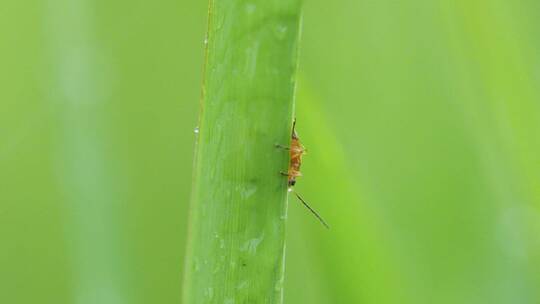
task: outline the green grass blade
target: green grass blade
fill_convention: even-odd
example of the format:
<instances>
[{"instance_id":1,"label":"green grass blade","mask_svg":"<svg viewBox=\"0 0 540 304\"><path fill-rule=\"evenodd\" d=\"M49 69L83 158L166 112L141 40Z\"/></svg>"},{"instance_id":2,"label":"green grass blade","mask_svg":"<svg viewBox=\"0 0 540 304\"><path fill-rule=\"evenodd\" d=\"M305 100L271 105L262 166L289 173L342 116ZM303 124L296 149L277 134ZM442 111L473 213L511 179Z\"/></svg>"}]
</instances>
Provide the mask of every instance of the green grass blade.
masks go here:
<instances>
[{"instance_id":1,"label":"green grass blade","mask_svg":"<svg viewBox=\"0 0 540 304\"><path fill-rule=\"evenodd\" d=\"M207 51L207 57L194 177L184 294L184 303L281 303L283 294L285 227L287 193L286 179L278 173L287 169L288 152L274 147L275 143L286 144L290 141L300 18L300 2L275 0L232 1L211 1Z\"/></svg>"}]
</instances>

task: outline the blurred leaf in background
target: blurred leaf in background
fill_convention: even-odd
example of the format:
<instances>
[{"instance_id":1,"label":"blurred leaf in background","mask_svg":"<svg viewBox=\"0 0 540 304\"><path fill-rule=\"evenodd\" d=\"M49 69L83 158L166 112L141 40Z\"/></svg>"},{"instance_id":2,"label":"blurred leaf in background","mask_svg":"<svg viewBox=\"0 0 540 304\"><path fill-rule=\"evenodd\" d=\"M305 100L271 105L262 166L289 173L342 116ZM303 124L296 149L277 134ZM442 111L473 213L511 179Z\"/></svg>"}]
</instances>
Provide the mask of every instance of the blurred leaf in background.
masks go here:
<instances>
[{"instance_id":1,"label":"blurred leaf in background","mask_svg":"<svg viewBox=\"0 0 540 304\"><path fill-rule=\"evenodd\" d=\"M147 2L76 1L55 0L42 2L6 1L0 11L0 59L2 88L0 92L0 279L0 303L178 303L180 299L181 272L183 263L186 209L189 196L193 133L197 118L207 4L172 1Z\"/></svg>"},{"instance_id":2,"label":"blurred leaf in background","mask_svg":"<svg viewBox=\"0 0 540 304\"><path fill-rule=\"evenodd\" d=\"M317 1L306 1L301 58L301 75L297 106L298 130L309 150L298 190L333 226L326 232L294 198L290 198L285 303L540 303L540 92L537 84L540 77L540 4L534 1L351 1ZM207 2L168 1L142 2L63 0L21 2L7 0L0 11L0 303L180 303L186 211L191 181L193 129L197 120Z\"/></svg>"}]
</instances>

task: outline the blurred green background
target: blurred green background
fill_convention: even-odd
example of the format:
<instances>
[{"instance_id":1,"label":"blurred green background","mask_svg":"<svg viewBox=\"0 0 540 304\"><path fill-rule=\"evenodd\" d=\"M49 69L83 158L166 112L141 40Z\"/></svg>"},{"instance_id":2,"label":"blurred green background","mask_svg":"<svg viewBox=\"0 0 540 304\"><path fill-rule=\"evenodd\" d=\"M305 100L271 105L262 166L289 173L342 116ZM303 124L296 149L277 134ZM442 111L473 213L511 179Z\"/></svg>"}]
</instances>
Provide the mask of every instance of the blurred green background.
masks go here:
<instances>
[{"instance_id":1,"label":"blurred green background","mask_svg":"<svg viewBox=\"0 0 540 304\"><path fill-rule=\"evenodd\" d=\"M312 0L305 3L300 73L297 103L298 130L309 150L298 190L333 226L328 232L299 204L291 198L289 210L285 303L540 303L540 5L538 1L471 0L344 0L334 1ZM0 11L0 303L102 304L143 303L180 303L187 209L190 189L193 146L202 74L207 7L206 1L143 1L67 0L27 1L5 0Z\"/></svg>"}]
</instances>

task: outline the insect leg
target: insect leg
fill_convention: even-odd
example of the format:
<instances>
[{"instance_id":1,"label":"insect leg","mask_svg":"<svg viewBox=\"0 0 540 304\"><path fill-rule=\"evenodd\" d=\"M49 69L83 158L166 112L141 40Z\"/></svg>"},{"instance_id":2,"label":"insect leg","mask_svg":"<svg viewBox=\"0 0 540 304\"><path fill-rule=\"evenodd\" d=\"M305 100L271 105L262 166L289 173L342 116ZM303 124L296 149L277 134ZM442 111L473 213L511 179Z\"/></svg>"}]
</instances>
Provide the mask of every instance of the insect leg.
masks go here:
<instances>
[{"instance_id":1,"label":"insect leg","mask_svg":"<svg viewBox=\"0 0 540 304\"><path fill-rule=\"evenodd\" d=\"M286 150L290 150L290 147L285 146L280 144L275 144L276 149L277 148L280 148Z\"/></svg>"}]
</instances>

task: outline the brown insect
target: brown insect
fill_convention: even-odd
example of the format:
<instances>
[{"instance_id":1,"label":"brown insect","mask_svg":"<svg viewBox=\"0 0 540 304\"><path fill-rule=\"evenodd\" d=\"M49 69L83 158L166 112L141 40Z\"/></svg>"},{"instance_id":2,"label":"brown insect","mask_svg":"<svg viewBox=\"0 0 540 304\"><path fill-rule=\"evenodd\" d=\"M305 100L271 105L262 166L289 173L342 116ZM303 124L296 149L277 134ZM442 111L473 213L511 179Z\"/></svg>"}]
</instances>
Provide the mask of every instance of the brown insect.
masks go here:
<instances>
[{"instance_id":1,"label":"brown insect","mask_svg":"<svg viewBox=\"0 0 540 304\"><path fill-rule=\"evenodd\" d=\"M295 128L296 122L296 118L293 123L292 131L291 136L291 141L290 148L282 145L276 144L276 147L281 148L288 150L290 154L290 158L289 167L287 172L279 172L283 175L288 177L288 191L294 193L295 195L310 212L327 228L329 228L328 224L324 220L296 191L292 190L296 183L296 178L302 175L300 169L302 162L302 157L307 153L307 149L303 146L299 138Z\"/></svg>"}]
</instances>

